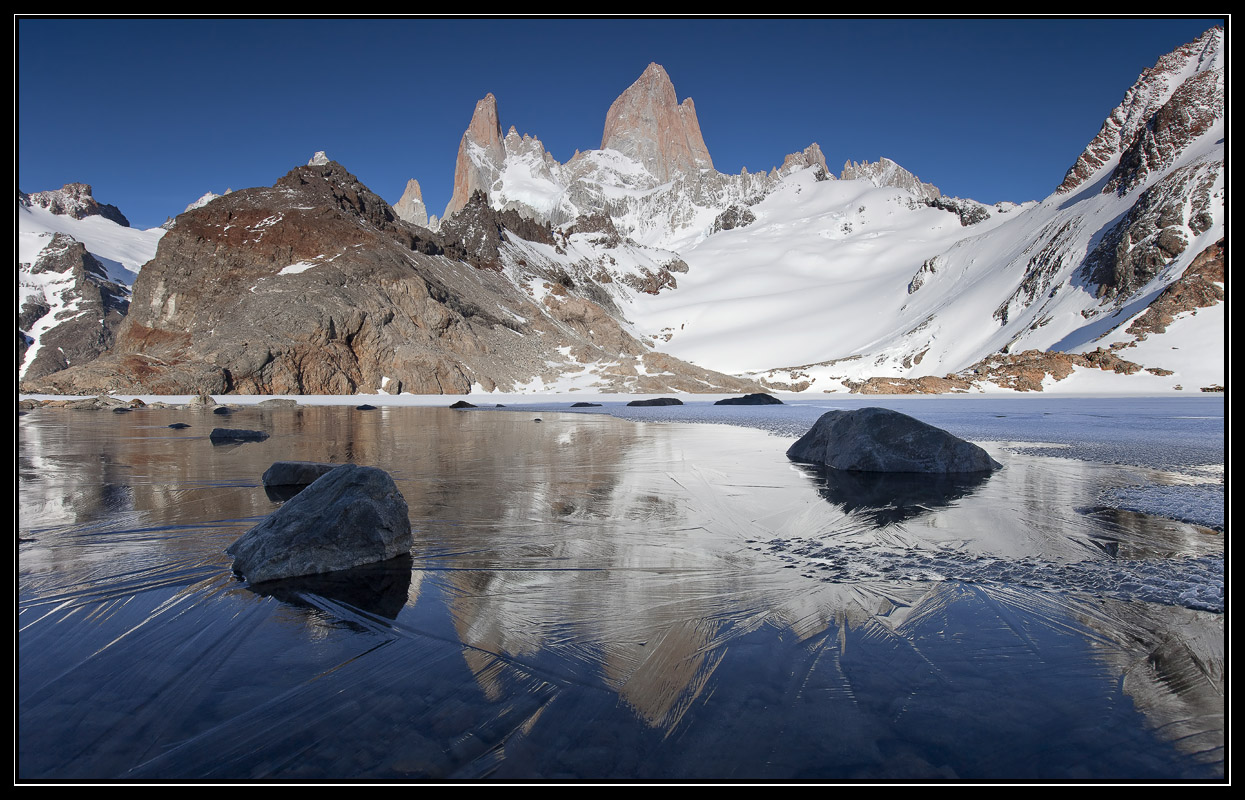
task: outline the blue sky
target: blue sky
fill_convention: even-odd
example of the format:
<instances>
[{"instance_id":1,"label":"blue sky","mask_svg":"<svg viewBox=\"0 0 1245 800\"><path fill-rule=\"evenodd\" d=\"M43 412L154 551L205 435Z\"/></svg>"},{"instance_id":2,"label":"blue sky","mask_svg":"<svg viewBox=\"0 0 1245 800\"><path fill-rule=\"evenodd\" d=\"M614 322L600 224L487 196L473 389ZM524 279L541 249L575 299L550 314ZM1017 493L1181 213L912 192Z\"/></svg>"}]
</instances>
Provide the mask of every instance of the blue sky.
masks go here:
<instances>
[{"instance_id":1,"label":"blue sky","mask_svg":"<svg viewBox=\"0 0 1245 800\"><path fill-rule=\"evenodd\" d=\"M17 19L17 188L31 193L75 181L91 183L97 200L119 206L137 228L157 225L205 193L270 184L321 149L394 204L409 178L418 178L431 213L441 213L450 197L457 146L477 100L490 91L497 97L502 126L538 136L558 161L599 145L608 105L654 61L666 67L680 99L693 97L706 144L720 172L767 170L816 140L836 173L845 161L889 157L948 194L987 202L1040 199L1049 194L1144 68L1222 20L1206 19L314 19Z\"/></svg>"}]
</instances>

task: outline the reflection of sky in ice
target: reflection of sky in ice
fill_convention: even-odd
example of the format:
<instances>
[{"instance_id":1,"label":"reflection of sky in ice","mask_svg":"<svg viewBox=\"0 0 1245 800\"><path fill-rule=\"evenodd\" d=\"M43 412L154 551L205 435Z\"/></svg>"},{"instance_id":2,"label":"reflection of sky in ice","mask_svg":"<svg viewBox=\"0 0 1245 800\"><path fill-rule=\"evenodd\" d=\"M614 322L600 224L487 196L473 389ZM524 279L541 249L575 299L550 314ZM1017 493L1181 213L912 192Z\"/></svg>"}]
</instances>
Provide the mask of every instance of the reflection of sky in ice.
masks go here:
<instances>
[{"instance_id":1,"label":"reflection of sky in ice","mask_svg":"<svg viewBox=\"0 0 1245 800\"><path fill-rule=\"evenodd\" d=\"M271 431L268 441L212 448L210 415L149 409L117 417L98 412L37 411L20 419L18 742L20 777L95 778L849 778L1185 778L1223 775L1223 537L1187 523L1134 512L1127 493L1175 482L1165 456L1105 465L1018 448L1078 424L980 423L996 435L986 447L1008 466L979 487L913 495L898 504L824 481L785 461L787 440L755 431L700 425L637 425L598 415L504 413L405 408L359 413L339 408L236 412L229 425ZM390 470L410 505L416 541L411 561L335 581L294 583L253 592L231 577L224 547L275 507L258 482L264 468L281 459L352 461ZM765 409L675 407L662 415L761 414ZM977 425L979 415L931 405L945 427ZM1188 445L1222 460L1222 415L1217 433ZM1179 490L1218 488L1195 480L1192 459ZM780 409L790 426L821 410ZM1022 403L972 407L1006 415ZM194 426L178 433L165 427L178 419Z\"/></svg>"}]
</instances>

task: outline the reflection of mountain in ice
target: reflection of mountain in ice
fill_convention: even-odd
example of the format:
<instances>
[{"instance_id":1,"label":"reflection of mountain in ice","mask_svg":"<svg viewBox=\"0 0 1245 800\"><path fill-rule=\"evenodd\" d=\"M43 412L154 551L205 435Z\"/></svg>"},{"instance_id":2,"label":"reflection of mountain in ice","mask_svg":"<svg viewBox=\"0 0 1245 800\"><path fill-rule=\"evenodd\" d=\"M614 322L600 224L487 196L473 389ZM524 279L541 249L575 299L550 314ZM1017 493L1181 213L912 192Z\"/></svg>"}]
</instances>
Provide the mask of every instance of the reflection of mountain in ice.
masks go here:
<instances>
[{"instance_id":1,"label":"reflection of mountain in ice","mask_svg":"<svg viewBox=\"0 0 1245 800\"><path fill-rule=\"evenodd\" d=\"M878 524L877 506L820 494L816 482L784 458L785 441L761 432L706 425L639 424L597 416L474 411L398 408L362 413L342 407L236 411L231 424L271 431L270 439L221 452L194 414L147 408L99 424L98 413L38 410L20 419L18 724L20 777L164 779L364 778L1115 779L1213 778L1222 775L1223 615L1203 610L1222 606L1222 536L1194 526L1103 507L1098 498L1111 489L1145 485L1158 473L1134 466L1107 466L986 446L1007 465L985 482ZM224 547L274 507L258 478L277 459L363 462L390 470L408 502L417 541L403 604L401 581L377 603L305 584L288 597L259 595L232 577ZM128 502L111 505L99 484L125 484ZM108 470L83 467L89 453L107 454ZM179 433L164 426L181 417L195 426ZM956 407L967 424L985 421Z\"/></svg>"}]
</instances>

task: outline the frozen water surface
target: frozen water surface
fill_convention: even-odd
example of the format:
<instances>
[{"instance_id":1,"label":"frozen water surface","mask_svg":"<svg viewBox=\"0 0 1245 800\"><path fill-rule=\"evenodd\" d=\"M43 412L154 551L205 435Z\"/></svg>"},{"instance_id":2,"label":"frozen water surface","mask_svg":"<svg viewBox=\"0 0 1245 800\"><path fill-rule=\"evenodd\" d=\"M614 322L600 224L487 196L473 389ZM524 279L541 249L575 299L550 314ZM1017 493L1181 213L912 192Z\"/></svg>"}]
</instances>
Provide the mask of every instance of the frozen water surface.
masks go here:
<instances>
[{"instance_id":1,"label":"frozen water surface","mask_svg":"<svg viewBox=\"0 0 1245 800\"><path fill-rule=\"evenodd\" d=\"M361 413L348 406L236 410L228 425L270 431L268 441L213 446L211 413L152 409L123 413L40 409L19 419L17 774L20 779L739 779L1158 780L1224 777L1223 531L1185 519L1224 516L1222 399L1164 405L1129 399L1112 406L936 401L891 405L982 443L1006 467L982 482L854 479L789 463L784 450L826 408L685 406L568 414L549 406L506 413L395 406ZM329 576L250 586L232 576L226 546L278 506L259 481L273 460L351 461L389 470L409 503L416 541L410 558Z\"/></svg>"}]
</instances>

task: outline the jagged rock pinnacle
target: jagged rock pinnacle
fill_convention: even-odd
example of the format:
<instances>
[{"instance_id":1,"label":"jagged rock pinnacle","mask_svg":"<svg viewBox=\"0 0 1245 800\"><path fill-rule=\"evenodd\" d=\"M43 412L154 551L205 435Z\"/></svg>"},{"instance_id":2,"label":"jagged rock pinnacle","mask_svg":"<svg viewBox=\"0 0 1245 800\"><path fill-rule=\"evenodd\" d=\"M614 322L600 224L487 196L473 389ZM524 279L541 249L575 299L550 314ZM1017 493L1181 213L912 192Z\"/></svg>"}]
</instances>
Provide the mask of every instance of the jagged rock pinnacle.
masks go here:
<instances>
[{"instance_id":1,"label":"jagged rock pinnacle","mask_svg":"<svg viewBox=\"0 0 1245 800\"><path fill-rule=\"evenodd\" d=\"M412 178L408 181L401 199L394 206L394 211L400 219L422 227L428 227L429 221L426 207L423 200L420 186L417 180Z\"/></svg>"},{"instance_id":2,"label":"jagged rock pinnacle","mask_svg":"<svg viewBox=\"0 0 1245 800\"><path fill-rule=\"evenodd\" d=\"M317 151L314 155L308 162L308 166L328 164L330 160L327 156L325 151Z\"/></svg>"},{"instance_id":3,"label":"jagged rock pinnacle","mask_svg":"<svg viewBox=\"0 0 1245 800\"><path fill-rule=\"evenodd\" d=\"M613 149L639 161L659 180L664 182L678 172L713 168L712 160L702 137L692 99L688 98L680 104L669 76L659 64L651 63L636 81L614 101L607 114L602 140L601 149Z\"/></svg>"},{"instance_id":4,"label":"jagged rock pinnacle","mask_svg":"<svg viewBox=\"0 0 1245 800\"><path fill-rule=\"evenodd\" d=\"M485 176L499 168L505 157L505 153L495 97L491 92L477 103L468 127L461 140L455 168L454 188L451 199L443 216L447 217L463 208L475 190L487 191L489 187Z\"/></svg>"}]
</instances>

